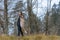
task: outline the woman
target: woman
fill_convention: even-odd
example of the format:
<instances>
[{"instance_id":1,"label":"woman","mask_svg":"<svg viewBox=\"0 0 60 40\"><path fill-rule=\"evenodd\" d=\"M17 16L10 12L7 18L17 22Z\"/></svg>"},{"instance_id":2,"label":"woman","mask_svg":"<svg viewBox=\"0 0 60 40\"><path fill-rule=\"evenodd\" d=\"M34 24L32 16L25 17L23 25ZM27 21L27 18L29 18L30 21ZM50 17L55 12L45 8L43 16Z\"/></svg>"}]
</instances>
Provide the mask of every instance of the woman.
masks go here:
<instances>
[{"instance_id":1,"label":"woman","mask_svg":"<svg viewBox=\"0 0 60 40\"><path fill-rule=\"evenodd\" d=\"M18 36L20 36L20 32L23 37L23 32L24 30L26 34L27 33L24 28L24 17L22 13L21 11L19 14L18 23L17 21L18 31Z\"/></svg>"},{"instance_id":2,"label":"woman","mask_svg":"<svg viewBox=\"0 0 60 40\"><path fill-rule=\"evenodd\" d=\"M19 16L17 23L18 31L18 36L20 36L20 32L23 37L22 27L21 29L20 21L21 15L22 13L20 11Z\"/></svg>"},{"instance_id":3,"label":"woman","mask_svg":"<svg viewBox=\"0 0 60 40\"><path fill-rule=\"evenodd\" d=\"M24 17L21 11L20 18L20 24L23 32L24 31L27 35L27 33L24 27L24 21L25 23L24 18Z\"/></svg>"}]
</instances>

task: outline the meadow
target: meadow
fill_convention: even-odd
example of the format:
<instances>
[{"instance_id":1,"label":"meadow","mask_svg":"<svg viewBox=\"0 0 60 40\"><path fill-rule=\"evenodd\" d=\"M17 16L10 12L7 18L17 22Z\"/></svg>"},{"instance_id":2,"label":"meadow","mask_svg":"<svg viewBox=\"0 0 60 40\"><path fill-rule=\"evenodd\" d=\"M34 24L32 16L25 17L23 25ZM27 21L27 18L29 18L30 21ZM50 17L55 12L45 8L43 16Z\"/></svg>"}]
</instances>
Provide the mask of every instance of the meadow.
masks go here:
<instances>
[{"instance_id":1,"label":"meadow","mask_svg":"<svg viewBox=\"0 0 60 40\"><path fill-rule=\"evenodd\" d=\"M0 36L0 40L60 40L60 36L52 35L33 35L21 37L15 36L8 36L4 35L6 36Z\"/></svg>"}]
</instances>

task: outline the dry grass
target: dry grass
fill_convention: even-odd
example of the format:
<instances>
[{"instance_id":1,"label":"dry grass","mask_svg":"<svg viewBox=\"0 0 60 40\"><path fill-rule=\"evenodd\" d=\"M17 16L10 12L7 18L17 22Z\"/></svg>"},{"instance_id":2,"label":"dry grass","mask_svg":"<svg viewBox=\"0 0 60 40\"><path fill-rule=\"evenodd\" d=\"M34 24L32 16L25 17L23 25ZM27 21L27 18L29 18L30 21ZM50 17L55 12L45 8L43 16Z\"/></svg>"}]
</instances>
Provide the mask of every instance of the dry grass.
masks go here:
<instances>
[{"instance_id":1,"label":"dry grass","mask_svg":"<svg viewBox=\"0 0 60 40\"><path fill-rule=\"evenodd\" d=\"M60 40L60 36L50 35L51 36L39 35L34 35L21 37L12 36L8 36L4 35L6 36L0 36L0 40Z\"/></svg>"}]
</instances>

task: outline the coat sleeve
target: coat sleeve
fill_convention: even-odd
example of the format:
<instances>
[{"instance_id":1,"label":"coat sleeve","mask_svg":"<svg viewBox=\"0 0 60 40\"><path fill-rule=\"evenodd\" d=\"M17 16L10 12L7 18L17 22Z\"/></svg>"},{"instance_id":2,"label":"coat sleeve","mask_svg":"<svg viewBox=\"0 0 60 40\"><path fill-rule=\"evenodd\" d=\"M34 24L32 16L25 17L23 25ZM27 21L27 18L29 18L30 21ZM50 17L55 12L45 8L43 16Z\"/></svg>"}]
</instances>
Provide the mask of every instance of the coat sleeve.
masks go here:
<instances>
[{"instance_id":1,"label":"coat sleeve","mask_svg":"<svg viewBox=\"0 0 60 40\"><path fill-rule=\"evenodd\" d=\"M20 26L20 16L17 21L17 26Z\"/></svg>"}]
</instances>

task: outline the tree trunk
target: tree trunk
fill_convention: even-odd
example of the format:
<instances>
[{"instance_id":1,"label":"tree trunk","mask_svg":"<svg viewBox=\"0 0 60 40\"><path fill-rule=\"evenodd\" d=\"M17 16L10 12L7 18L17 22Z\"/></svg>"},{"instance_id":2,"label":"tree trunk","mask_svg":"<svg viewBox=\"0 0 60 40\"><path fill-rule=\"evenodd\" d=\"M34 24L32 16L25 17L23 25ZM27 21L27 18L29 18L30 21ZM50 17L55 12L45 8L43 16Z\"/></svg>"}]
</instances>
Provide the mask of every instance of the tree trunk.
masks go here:
<instances>
[{"instance_id":1,"label":"tree trunk","mask_svg":"<svg viewBox=\"0 0 60 40\"><path fill-rule=\"evenodd\" d=\"M44 34L48 35L48 18L49 14L47 10L46 19L46 33Z\"/></svg>"},{"instance_id":2,"label":"tree trunk","mask_svg":"<svg viewBox=\"0 0 60 40\"><path fill-rule=\"evenodd\" d=\"M4 31L5 34L8 34L8 15L7 10L8 12L7 5L7 0L4 0L4 16L5 20Z\"/></svg>"},{"instance_id":3,"label":"tree trunk","mask_svg":"<svg viewBox=\"0 0 60 40\"><path fill-rule=\"evenodd\" d=\"M51 10L51 0L47 0L47 9L46 20L46 33L44 34L48 35L48 28L49 30L48 26L49 27L48 23L49 19L49 14Z\"/></svg>"},{"instance_id":4,"label":"tree trunk","mask_svg":"<svg viewBox=\"0 0 60 40\"><path fill-rule=\"evenodd\" d=\"M27 6L29 18L28 25L29 29L27 30L29 30L28 34L32 33L31 32L31 19L32 7L32 0L27 0Z\"/></svg>"}]
</instances>

